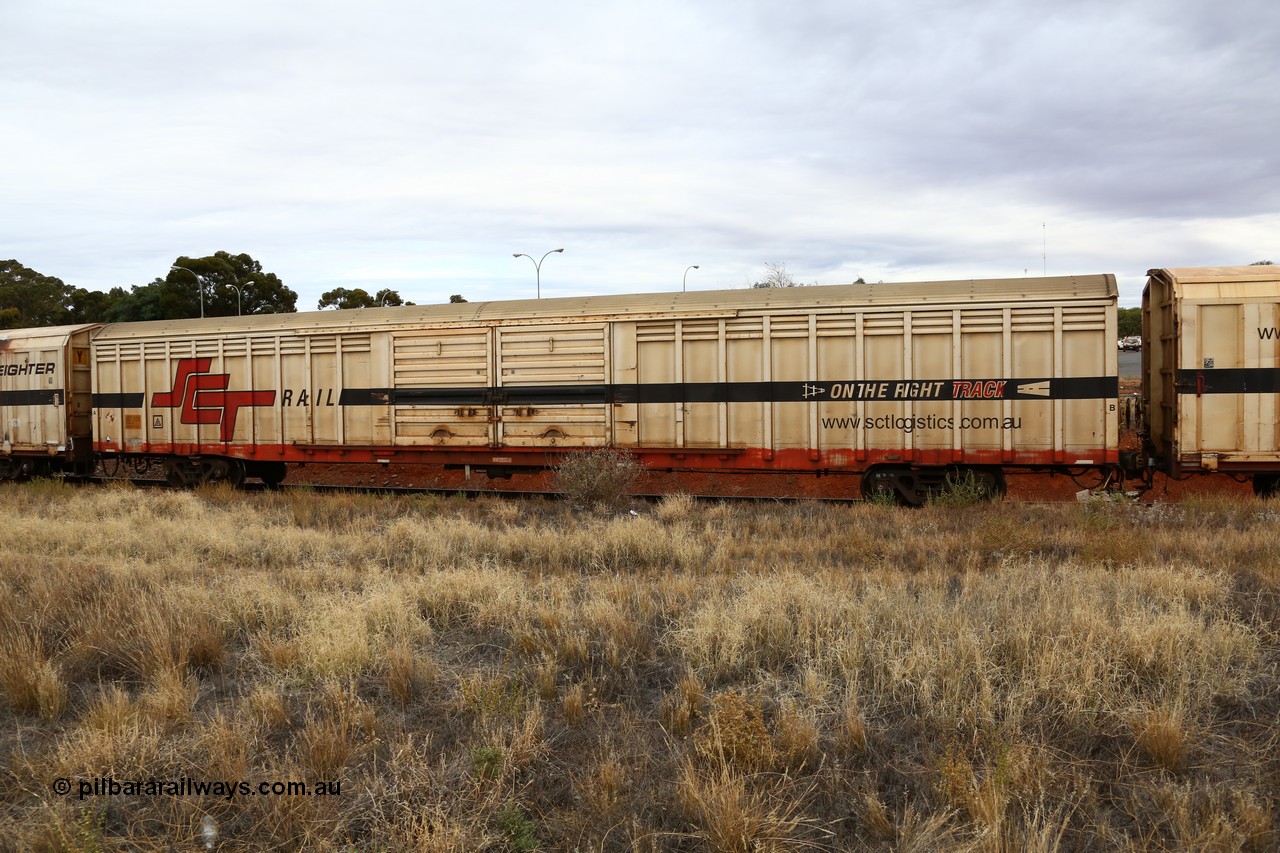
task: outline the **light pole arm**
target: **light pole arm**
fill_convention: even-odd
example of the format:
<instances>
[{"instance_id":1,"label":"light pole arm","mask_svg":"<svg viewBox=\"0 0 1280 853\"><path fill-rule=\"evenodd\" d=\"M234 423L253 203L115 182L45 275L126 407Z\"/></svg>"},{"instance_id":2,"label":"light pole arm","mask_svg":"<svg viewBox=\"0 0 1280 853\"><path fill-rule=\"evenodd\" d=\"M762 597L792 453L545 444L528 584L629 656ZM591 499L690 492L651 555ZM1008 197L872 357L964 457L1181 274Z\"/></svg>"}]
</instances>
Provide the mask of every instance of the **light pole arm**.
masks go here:
<instances>
[{"instance_id":1,"label":"light pole arm","mask_svg":"<svg viewBox=\"0 0 1280 853\"><path fill-rule=\"evenodd\" d=\"M237 297L237 316L241 316L242 313L241 308L241 290L239 286L230 283L226 283L225 286L235 290Z\"/></svg>"},{"instance_id":2,"label":"light pole arm","mask_svg":"<svg viewBox=\"0 0 1280 853\"><path fill-rule=\"evenodd\" d=\"M700 269L699 265L691 265L684 270L684 275L682 281L682 292L687 289L687 275L689 270Z\"/></svg>"},{"instance_id":3,"label":"light pole arm","mask_svg":"<svg viewBox=\"0 0 1280 853\"><path fill-rule=\"evenodd\" d=\"M198 290L200 301L200 316L203 320L205 316L203 295L204 285L204 280L202 276L189 268L177 265L172 265L170 270L183 270L192 274L197 279Z\"/></svg>"},{"instance_id":4,"label":"light pole arm","mask_svg":"<svg viewBox=\"0 0 1280 853\"><path fill-rule=\"evenodd\" d=\"M534 260L532 256L524 253L513 253L513 258L524 257L528 257L535 266L535 273L537 285L537 298L540 298L540 268L543 261L552 253L564 253L563 247L546 252L540 260Z\"/></svg>"}]
</instances>

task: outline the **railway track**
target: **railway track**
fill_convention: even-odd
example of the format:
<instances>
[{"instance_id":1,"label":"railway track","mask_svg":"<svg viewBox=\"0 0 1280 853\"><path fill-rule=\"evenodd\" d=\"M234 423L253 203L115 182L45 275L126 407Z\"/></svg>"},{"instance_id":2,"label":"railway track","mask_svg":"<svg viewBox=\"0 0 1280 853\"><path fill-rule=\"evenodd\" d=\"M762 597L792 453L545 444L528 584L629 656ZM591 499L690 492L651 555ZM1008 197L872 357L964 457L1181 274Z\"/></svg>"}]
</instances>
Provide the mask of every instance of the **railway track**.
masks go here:
<instances>
[{"instance_id":1,"label":"railway track","mask_svg":"<svg viewBox=\"0 0 1280 853\"><path fill-rule=\"evenodd\" d=\"M437 487L303 483L283 484L272 487L259 482L244 482L236 490L250 493L276 491L284 493L295 492L310 494L364 494L408 497L426 495L473 500L485 497L498 497L524 500L565 501L563 494L537 491L446 488ZM689 494L694 500L709 502L752 503L802 503L818 501L822 503L855 505L869 502L861 498L779 498L748 495L725 495ZM82 485L104 485L114 483L127 483L134 487L148 489L156 488L167 489L175 488L162 479L149 478L95 477L66 478L67 482ZM1071 502L1071 498L1006 498L996 503L1011 506L1040 506ZM633 499L650 503L660 502L666 495L640 493L628 496ZM1150 506L1159 501L1136 496L1132 501L1134 505Z\"/></svg>"}]
</instances>

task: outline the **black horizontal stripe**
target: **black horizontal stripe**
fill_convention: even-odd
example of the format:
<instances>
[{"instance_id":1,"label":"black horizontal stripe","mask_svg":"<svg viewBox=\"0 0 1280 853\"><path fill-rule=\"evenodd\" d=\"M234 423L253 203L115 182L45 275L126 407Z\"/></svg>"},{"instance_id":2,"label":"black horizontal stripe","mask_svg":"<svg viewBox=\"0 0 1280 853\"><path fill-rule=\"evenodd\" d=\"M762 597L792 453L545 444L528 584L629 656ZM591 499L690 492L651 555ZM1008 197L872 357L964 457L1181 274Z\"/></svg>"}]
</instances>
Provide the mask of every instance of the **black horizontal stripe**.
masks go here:
<instances>
[{"instance_id":1,"label":"black horizontal stripe","mask_svg":"<svg viewBox=\"0 0 1280 853\"><path fill-rule=\"evenodd\" d=\"M141 393L94 393L92 397L92 405L97 408L143 408L145 395Z\"/></svg>"},{"instance_id":2,"label":"black horizontal stripe","mask_svg":"<svg viewBox=\"0 0 1280 853\"><path fill-rule=\"evenodd\" d=\"M341 391L339 406L535 406L609 404L808 402L958 401L988 399L1032 400L1041 399L1104 399L1118 397L1118 376L1091 377L941 380L860 380L856 381L596 384L529 386L475 386L463 388L352 388Z\"/></svg>"},{"instance_id":3,"label":"black horizontal stripe","mask_svg":"<svg viewBox=\"0 0 1280 853\"><path fill-rule=\"evenodd\" d=\"M1184 394L1205 394L1280 393L1280 368L1210 368L1201 370L1183 369L1175 372L1175 391Z\"/></svg>"},{"instance_id":4,"label":"black horizontal stripe","mask_svg":"<svg viewBox=\"0 0 1280 853\"><path fill-rule=\"evenodd\" d=\"M55 389L32 389L0 391L0 406L62 405L64 389L59 388Z\"/></svg>"}]
</instances>

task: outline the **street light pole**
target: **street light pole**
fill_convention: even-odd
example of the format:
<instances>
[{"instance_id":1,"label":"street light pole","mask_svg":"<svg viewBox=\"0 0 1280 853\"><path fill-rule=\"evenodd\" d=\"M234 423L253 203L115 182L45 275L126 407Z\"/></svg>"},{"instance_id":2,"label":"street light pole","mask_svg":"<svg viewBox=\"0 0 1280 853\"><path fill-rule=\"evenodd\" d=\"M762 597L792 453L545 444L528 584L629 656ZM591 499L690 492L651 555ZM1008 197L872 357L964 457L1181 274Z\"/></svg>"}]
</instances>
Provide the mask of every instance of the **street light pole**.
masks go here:
<instances>
[{"instance_id":1,"label":"street light pole","mask_svg":"<svg viewBox=\"0 0 1280 853\"><path fill-rule=\"evenodd\" d=\"M241 316L241 291L239 286L227 282L224 286L234 289L237 294L237 316Z\"/></svg>"},{"instance_id":2,"label":"street light pole","mask_svg":"<svg viewBox=\"0 0 1280 853\"><path fill-rule=\"evenodd\" d=\"M699 265L692 265L687 267L684 273L684 276L682 280L682 292L687 290L687 274L689 270L694 269L700 269Z\"/></svg>"},{"instance_id":3,"label":"street light pole","mask_svg":"<svg viewBox=\"0 0 1280 853\"><path fill-rule=\"evenodd\" d=\"M205 316L203 295L204 281L201 275L188 268L176 265L172 265L170 270L183 270L189 272L195 277L197 281L200 300L200 316L203 320Z\"/></svg>"},{"instance_id":4,"label":"street light pole","mask_svg":"<svg viewBox=\"0 0 1280 853\"><path fill-rule=\"evenodd\" d=\"M535 264L535 268L537 287L537 298L540 299L540 268L541 264L549 254L556 253L563 253L564 249L561 248L549 251L543 255L541 259L535 261L530 255L523 253L514 253L512 257L517 258L522 256L529 258Z\"/></svg>"}]
</instances>

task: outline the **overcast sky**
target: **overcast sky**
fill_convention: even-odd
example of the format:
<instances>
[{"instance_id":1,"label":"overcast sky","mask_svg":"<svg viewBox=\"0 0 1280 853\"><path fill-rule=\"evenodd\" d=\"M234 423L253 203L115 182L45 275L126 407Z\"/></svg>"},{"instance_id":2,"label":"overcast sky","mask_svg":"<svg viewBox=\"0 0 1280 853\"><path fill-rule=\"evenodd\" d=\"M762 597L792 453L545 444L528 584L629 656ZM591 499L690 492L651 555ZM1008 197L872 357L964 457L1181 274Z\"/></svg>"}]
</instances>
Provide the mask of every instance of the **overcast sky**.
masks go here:
<instances>
[{"instance_id":1,"label":"overcast sky","mask_svg":"<svg viewBox=\"0 0 1280 853\"><path fill-rule=\"evenodd\" d=\"M393 288L420 305L461 293L472 301L533 296L534 257L563 246L542 265L543 296L678 290L688 265L688 289L745 287L776 262L802 282L835 283L1112 272L1121 280L1122 304L1135 305L1150 267L1280 262L1280 4L1273 0L1008 0L763 0L444 2L440 0L218 0L0 0L0 255L90 290L148 283L181 256L247 252L299 293L304 311L331 287Z\"/></svg>"}]
</instances>

